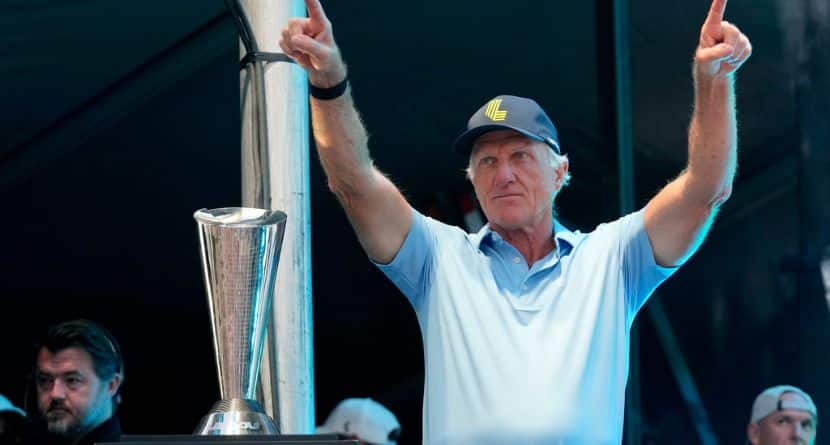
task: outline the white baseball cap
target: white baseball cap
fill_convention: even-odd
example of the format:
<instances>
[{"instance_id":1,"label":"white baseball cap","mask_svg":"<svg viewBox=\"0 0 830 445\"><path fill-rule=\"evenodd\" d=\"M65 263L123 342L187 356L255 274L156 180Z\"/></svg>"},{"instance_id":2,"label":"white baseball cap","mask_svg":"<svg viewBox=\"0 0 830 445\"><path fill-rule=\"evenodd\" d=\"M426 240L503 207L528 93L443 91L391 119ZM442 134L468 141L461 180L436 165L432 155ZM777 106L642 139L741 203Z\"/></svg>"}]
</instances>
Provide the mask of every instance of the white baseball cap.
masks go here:
<instances>
[{"instance_id":1,"label":"white baseball cap","mask_svg":"<svg viewBox=\"0 0 830 445\"><path fill-rule=\"evenodd\" d=\"M5 412L12 412L24 417L26 416L25 412L21 409L13 405L10 400L1 394L0 395L0 413Z\"/></svg>"},{"instance_id":2,"label":"white baseball cap","mask_svg":"<svg viewBox=\"0 0 830 445\"><path fill-rule=\"evenodd\" d=\"M324 423L316 428L317 433L334 433L349 436L355 436L362 441L378 445L395 445L401 428L396 416L384 406L369 398L350 398L342 401L335 407Z\"/></svg>"},{"instance_id":3,"label":"white baseball cap","mask_svg":"<svg viewBox=\"0 0 830 445\"><path fill-rule=\"evenodd\" d=\"M796 387L788 385L780 385L772 387L766 389L757 396L753 404L752 409L750 423L756 423L774 412L786 409L791 409L805 411L813 415L813 420L817 422L817 408L810 396L802 390ZM800 395L801 399L782 400L781 398L784 393L794 393Z\"/></svg>"}]
</instances>

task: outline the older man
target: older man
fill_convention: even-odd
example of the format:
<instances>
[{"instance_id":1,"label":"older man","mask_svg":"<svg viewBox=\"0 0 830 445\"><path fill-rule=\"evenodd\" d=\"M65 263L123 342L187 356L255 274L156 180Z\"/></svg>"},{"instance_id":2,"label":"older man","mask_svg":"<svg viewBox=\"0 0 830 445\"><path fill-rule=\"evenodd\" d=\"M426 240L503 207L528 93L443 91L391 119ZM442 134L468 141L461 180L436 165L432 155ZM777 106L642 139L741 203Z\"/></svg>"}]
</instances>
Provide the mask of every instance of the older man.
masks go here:
<instances>
[{"instance_id":1,"label":"older man","mask_svg":"<svg viewBox=\"0 0 830 445\"><path fill-rule=\"evenodd\" d=\"M37 406L45 430L31 441L40 445L52 443L57 444L90 445L99 442L119 442L121 435L120 423L116 412L120 399L120 389L124 378L123 363L120 348L114 337L104 328L88 320L72 320L55 325L49 328L37 347L34 379L37 392Z\"/></svg>"},{"instance_id":2,"label":"older man","mask_svg":"<svg viewBox=\"0 0 830 445\"><path fill-rule=\"evenodd\" d=\"M811 397L805 392L797 387L786 385L780 385L766 389L757 396L753 404L750 421L747 427L747 434L749 442L753 445L814 445L816 436L817 416L817 409Z\"/></svg>"},{"instance_id":3,"label":"older man","mask_svg":"<svg viewBox=\"0 0 830 445\"><path fill-rule=\"evenodd\" d=\"M637 312L655 287L696 251L719 206L729 197L736 164L736 122L734 106L734 73L752 53L749 41L735 26L722 20L727 0L714 0L702 28L694 63L695 109L689 132L689 161L685 171L655 196L644 208L586 234L569 231L554 220L553 201L569 178L569 164L560 147L556 129L542 109L532 100L510 96L497 96L475 113L454 147L469 158L469 176L489 224L478 233L470 235L415 212L395 186L372 164L367 145L367 137L349 92L346 68L334 39L331 25L318 0L306 0L309 17L289 20L280 42L283 51L309 72L312 122L318 153L330 187L340 201L365 251L409 299L417 314L424 340L426 365L423 438L428 444L620 444L628 364L629 328Z\"/></svg>"}]
</instances>

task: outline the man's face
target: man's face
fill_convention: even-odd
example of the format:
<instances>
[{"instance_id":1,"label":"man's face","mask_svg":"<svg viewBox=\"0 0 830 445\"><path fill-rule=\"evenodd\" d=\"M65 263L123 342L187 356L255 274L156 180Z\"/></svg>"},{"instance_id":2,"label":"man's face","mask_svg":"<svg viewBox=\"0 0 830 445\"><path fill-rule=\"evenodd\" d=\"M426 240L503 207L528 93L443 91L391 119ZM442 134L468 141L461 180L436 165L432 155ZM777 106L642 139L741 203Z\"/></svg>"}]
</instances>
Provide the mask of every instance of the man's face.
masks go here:
<instances>
[{"instance_id":1,"label":"man's face","mask_svg":"<svg viewBox=\"0 0 830 445\"><path fill-rule=\"evenodd\" d=\"M486 133L478 138L474 144L470 165L470 176L478 199L491 225L508 230L512 230L532 227L552 217L552 199L558 189L568 165L564 163L557 171L551 166L549 148L543 143L528 138L512 130L499 130Z\"/></svg>"},{"instance_id":2,"label":"man's face","mask_svg":"<svg viewBox=\"0 0 830 445\"><path fill-rule=\"evenodd\" d=\"M753 445L813 445L816 437L816 424L811 413L805 411L792 409L786 409L772 413L755 424L750 424L748 428L748 434L750 441ZM786 393L782 395L781 400L796 400L803 401L803 397L796 393Z\"/></svg>"},{"instance_id":3,"label":"man's face","mask_svg":"<svg viewBox=\"0 0 830 445\"><path fill-rule=\"evenodd\" d=\"M109 418L112 413L112 398L120 383L120 376L116 374L107 381L101 380L95 372L92 358L89 353L79 347L70 347L54 353L44 348L40 349L37 359L36 382L39 411L46 421L49 432L70 437L80 437Z\"/></svg>"}]
</instances>

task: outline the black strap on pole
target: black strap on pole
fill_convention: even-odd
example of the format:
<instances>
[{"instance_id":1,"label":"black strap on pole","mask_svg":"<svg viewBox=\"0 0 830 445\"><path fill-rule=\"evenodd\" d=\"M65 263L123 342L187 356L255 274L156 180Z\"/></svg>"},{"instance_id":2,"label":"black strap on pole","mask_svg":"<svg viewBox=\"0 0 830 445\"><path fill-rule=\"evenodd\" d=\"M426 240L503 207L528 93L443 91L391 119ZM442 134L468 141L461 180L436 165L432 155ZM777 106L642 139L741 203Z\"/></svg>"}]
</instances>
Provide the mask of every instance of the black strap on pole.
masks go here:
<instances>
[{"instance_id":1,"label":"black strap on pole","mask_svg":"<svg viewBox=\"0 0 830 445\"><path fill-rule=\"evenodd\" d=\"M288 56L282 53L256 52L247 52L240 61L240 70L245 69L249 65L261 61L266 63L277 62L297 63Z\"/></svg>"}]
</instances>

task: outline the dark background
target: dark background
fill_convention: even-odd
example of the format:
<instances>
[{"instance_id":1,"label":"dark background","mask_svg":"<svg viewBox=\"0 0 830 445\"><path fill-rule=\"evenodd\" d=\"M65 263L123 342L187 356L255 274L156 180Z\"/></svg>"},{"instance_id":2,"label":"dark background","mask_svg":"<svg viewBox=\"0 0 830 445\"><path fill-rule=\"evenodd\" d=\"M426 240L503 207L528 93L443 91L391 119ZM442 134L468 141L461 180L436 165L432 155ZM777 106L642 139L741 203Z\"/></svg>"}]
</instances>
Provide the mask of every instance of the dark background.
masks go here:
<instances>
[{"instance_id":1,"label":"dark background","mask_svg":"<svg viewBox=\"0 0 830 445\"><path fill-rule=\"evenodd\" d=\"M198 258L193 210L240 204L238 47L234 27L221 1L6 0L0 3L0 337L0 392L23 405L33 338L49 324L75 317L93 318L111 329L122 344L127 365L122 420L127 433L189 433L218 397L209 323ZM741 27L754 43L755 53L739 73L740 165L735 191L698 255L657 291L690 372L720 443L741 443L753 397L765 386L782 383L798 384L813 395L821 411L828 406L828 305L817 267L824 247L830 245L828 134L828 12L824 0L732 0L726 18ZM609 1L483 1L395 2L367 0L324 2L349 67L355 99L370 132L373 157L420 210L460 224L459 199L471 189L463 177L464 160L450 153L450 144L475 109L492 96L506 93L534 97L556 121L574 180L558 201L559 212L570 227L587 230L618 215L616 143L613 134L613 59ZM420 442L422 347L415 316L405 299L365 258L312 153L311 188L315 366L318 424L340 398L369 395L390 407L404 424L402 444ZM691 58L709 3L705 0L631 0L629 22L636 203L640 206L684 167L692 95ZM640 317L640 378L646 443L699 444L692 422L650 317Z\"/></svg>"}]
</instances>

